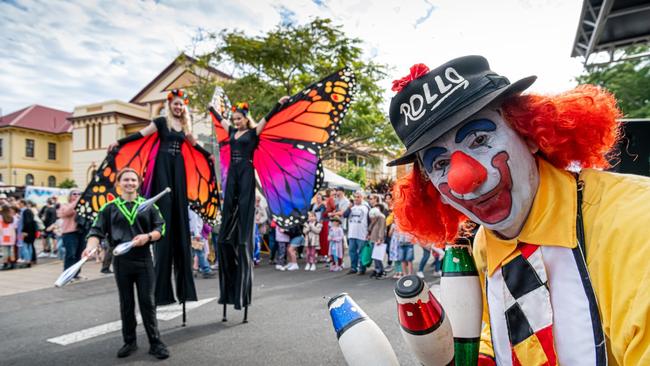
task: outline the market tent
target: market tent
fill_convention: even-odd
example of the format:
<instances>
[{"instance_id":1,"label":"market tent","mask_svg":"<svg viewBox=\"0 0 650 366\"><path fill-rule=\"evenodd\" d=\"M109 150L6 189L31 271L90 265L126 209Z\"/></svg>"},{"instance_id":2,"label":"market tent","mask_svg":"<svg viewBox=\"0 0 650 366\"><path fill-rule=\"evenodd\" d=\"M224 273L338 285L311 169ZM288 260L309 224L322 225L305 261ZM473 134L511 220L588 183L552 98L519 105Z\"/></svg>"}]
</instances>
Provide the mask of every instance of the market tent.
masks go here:
<instances>
[{"instance_id":1,"label":"market tent","mask_svg":"<svg viewBox=\"0 0 650 366\"><path fill-rule=\"evenodd\" d=\"M361 190L361 186L359 184L354 182L339 175L324 167L324 179L323 188L332 188L343 187L344 189L354 191Z\"/></svg>"}]
</instances>

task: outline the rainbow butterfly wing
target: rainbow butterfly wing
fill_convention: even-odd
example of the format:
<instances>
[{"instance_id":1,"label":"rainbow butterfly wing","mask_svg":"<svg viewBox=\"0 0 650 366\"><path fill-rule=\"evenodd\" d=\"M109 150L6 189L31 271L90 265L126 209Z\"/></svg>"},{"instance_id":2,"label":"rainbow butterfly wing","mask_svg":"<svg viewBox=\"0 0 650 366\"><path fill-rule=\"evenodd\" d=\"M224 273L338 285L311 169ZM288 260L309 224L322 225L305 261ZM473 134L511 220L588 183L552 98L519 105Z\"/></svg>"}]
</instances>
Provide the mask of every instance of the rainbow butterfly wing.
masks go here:
<instances>
[{"instance_id":1,"label":"rainbow butterfly wing","mask_svg":"<svg viewBox=\"0 0 650 366\"><path fill-rule=\"evenodd\" d=\"M216 223L217 214L219 207L219 191L217 185L213 162L192 146L186 140L181 147L181 153L185 163L186 181L188 202L191 208L207 222L213 225Z\"/></svg>"},{"instance_id":2,"label":"rainbow butterfly wing","mask_svg":"<svg viewBox=\"0 0 650 366\"><path fill-rule=\"evenodd\" d=\"M310 151L298 144L264 138L260 140L258 147L254 155L253 163L260 179L261 186L267 200L274 219L282 227L286 228L305 221L307 212L312 198L321 186L324 176L320 160L315 151Z\"/></svg>"},{"instance_id":3,"label":"rainbow butterfly wing","mask_svg":"<svg viewBox=\"0 0 650 366\"><path fill-rule=\"evenodd\" d=\"M320 150L334 138L351 102L356 83L350 68L344 68L318 82L311 85L289 99L277 113L271 116L260 136L260 142L254 156L254 165L260 178L262 189L268 201L273 217L280 226L287 227L304 221L313 196L320 188L323 180L322 167L319 156Z\"/></svg>"},{"instance_id":4,"label":"rainbow butterfly wing","mask_svg":"<svg viewBox=\"0 0 650 366\"><path fill-rule=\"evenodd\" d=\"M143 178L143 190L152 178L153 167L159 144L158 134L154 133L123 145L108 154L97 170L93 178L82 194L76 207L77 213L82 217L92 221L96 217L97 213L105 203L111 201L120 194L115 187L115 181L117 172L126 167L134 168Z\"/></svg>"}]
</instances>

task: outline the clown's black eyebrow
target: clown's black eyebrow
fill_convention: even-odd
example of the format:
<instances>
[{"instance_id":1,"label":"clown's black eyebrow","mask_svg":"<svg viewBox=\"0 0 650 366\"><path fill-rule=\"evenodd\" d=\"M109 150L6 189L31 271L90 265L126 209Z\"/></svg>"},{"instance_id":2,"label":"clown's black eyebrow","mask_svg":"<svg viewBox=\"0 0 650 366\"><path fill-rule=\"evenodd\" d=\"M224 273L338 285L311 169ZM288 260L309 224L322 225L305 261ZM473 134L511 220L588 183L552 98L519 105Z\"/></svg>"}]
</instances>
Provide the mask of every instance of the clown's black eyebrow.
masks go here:
<instances>
[{"instance_id":1,"label":"clown's black eyebrow","mask_svg":"<svg viewBox=\"0 0 650 366\"><path fill-rule=\"evenodd\" d=\"M466 137L472 133L479 131L494 131L496 128L496 124L492 121L488 119L476 119L468 122L457 131L455 138L455 142L458 143L462 142Z\"/></svg>"},{"instance_id":2,"label":"clown's black eyebrow","mask_svg":"<svg viewBox=\"0 0 650 366\"><path fill-rule=\"evenodd\" d=\"M427 172L431 172L432 164L438 156L448 151L447 150L446 148L438 147L431 147L425 151L422 158L424 166L427 171Z\"/></svg>"}]
</instances>

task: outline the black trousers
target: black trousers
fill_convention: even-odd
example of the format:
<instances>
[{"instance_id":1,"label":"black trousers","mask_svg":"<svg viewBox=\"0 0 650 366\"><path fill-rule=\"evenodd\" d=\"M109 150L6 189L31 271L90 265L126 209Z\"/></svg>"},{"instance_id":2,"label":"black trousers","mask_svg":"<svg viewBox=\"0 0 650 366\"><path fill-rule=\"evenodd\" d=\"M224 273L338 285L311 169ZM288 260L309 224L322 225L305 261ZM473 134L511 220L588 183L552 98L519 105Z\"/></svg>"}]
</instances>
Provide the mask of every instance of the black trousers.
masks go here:
<instances>
[{"instance_id":1,"label":"black trousers","mask_svg":"<svg viewBox=\"0 0 650 366\"><path fill-rule=\"evenodd\" d=\"M140 259L134 259L120 256L114 257L113 266L119 294L123 339L125 343L131 343L136 341L136 328L137 324L135 312L135 307L134 284L137 289L138 301L143 323L151 346L160 343L160 336L157 324L156 313L156 307L154 297L154 286L155 276L153 264L151 257Z\"/></svg>"}]
</instances>

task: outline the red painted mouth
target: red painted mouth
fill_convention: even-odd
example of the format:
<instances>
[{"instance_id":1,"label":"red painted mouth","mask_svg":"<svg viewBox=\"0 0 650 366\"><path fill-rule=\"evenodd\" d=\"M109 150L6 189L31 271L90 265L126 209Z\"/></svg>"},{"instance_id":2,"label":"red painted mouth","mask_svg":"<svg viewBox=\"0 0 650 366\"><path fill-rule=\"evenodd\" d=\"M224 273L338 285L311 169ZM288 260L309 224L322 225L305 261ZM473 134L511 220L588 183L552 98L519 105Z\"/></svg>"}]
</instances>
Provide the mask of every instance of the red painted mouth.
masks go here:
<instances>
[{"instance_id":1,"label":"red painted mouth","mask_svg":"<svg viewBox=\"0 0 650 366\"><path fill-rule=\"evenodd\" d=\"M439 186L441 193L454 202L460 205L475 215L478 219L487 224L495 224L504 220L510 215L512 208L512 198L511 194L512 184L512 179L509 167L507 163L509 156L507 152L503 151L495 155L492 160L492 166L498 169L501 178L497 186L490 191L479 197L469 200L459 199L452 194L448 184L444 183Z\"/></svg>"}]
</instances>

